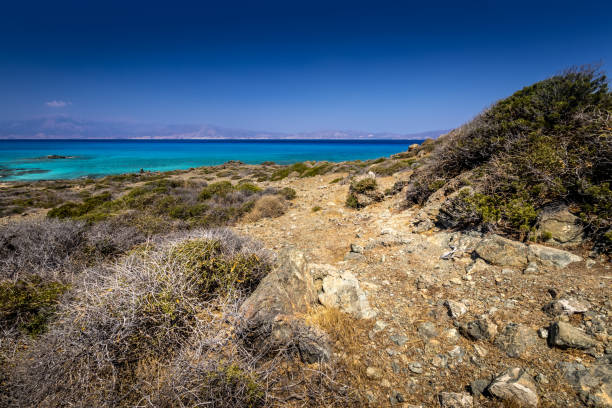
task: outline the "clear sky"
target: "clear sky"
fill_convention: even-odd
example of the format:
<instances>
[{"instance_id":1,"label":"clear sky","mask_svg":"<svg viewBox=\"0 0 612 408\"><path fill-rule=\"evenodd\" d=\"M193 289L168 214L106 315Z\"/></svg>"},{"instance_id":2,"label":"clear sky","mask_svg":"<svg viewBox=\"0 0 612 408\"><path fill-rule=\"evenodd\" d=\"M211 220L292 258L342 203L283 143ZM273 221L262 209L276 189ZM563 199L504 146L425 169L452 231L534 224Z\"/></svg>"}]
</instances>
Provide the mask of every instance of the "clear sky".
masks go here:
<instances>
[{"instance_id":1,"label":"clear sky","mask_svg":"<svg viewBox=\"0 0 612 408\"><path fill-rule=\"evenodd\" d=\"M454 127L470 119L484 107L522 87L573 65L601 62L609 72L612 59L612 1L390 1L245 1L112 1L5 1L0 11L0 121L59 114L96 120L122 120L167 123L208 123L229 127L289 132L329 129L352 129L406 133Z\"/></svg>"}]
</instances>

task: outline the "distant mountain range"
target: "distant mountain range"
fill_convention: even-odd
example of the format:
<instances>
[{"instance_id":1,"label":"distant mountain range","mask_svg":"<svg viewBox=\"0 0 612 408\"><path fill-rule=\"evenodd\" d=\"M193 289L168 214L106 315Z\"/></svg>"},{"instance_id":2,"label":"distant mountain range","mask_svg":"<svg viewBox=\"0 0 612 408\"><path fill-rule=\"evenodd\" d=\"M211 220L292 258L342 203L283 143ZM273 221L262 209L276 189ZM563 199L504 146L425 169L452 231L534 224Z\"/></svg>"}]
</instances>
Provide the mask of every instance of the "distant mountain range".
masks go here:
<instances>
[{"instance_id":1,"label":"distant mountain range","mask_svg":"<svg viewBox=\"0 0 612 408\"><path fill-rule=\"evenodd\" d=\"M436 138L449 130L437 130L417 133L403 134L385 132L345 131L332 130L296 133L269 132L227 128L211 125L176 124L171 125L117 121L105 121L83 120L65 116L55 116L22 120L0 121L0 139L417 139Z\"/></svg>"}]
</instances>

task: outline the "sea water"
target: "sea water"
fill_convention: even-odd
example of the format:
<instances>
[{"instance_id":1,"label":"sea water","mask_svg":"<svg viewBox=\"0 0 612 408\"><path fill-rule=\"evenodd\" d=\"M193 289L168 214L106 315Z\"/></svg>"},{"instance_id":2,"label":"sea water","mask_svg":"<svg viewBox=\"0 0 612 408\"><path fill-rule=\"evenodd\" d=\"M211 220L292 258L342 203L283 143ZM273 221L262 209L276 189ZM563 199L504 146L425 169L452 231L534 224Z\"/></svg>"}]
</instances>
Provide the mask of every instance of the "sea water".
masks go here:
<instances>
[{"instance_id":1,"label":"sea water","mask_svg":"<svg viewBox=\"0 0 612 408\"><path fill-rule=\"evenodd\" d=\"M6 181L13 180L70 179L82 177L99 177L107 175L144 171L163 171L221 164L230 160L236 160L255 165L269 160L282 165L304 161L332 161L363 160L383 157L406 150L412 143L421 143L422 140L248 140L0 140L0 180Z\"/></svg>"}]
</instances>

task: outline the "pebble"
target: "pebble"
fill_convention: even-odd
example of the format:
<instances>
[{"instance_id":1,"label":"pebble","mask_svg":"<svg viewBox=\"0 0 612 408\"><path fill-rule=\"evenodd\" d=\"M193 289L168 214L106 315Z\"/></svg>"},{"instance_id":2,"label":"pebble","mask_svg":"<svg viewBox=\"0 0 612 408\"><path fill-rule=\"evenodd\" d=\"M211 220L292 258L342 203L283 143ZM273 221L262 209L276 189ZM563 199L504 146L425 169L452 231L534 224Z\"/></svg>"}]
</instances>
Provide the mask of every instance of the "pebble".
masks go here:
<instances>
[{"instance_id":1,"label":"pebble","mask_svg":"<svg viewBox=\"0 0 612 408\"><path fill-rule=\"evenodd\" d=\"M399 346L403 346L408 340L408 337L403 335L395 334L397 335L392 335L390 336L390 340Z\"/></svg>"},{"instance_id":2,"label":"pebble","mask_svg":"<svg viewBox=\"0 0 612 408\"><path fill-rule=\"evenodd\" d=\"M381 370L375 367L369 366L366 370L366 375L368 378L377 380L381 378L382 378L382 374Z\"/></svg>"},{"instance_id":3,"label":"pebble","mask_svg":"<svg viewBox=\"0 0 612 408\"><path fill-rule=\"evenodd\" d=\"M421 363L417 362L413 362L409 363L408 367L410 371L416 374L420 374L423 372L423 368Z\"/></svg>"}]
</instances>

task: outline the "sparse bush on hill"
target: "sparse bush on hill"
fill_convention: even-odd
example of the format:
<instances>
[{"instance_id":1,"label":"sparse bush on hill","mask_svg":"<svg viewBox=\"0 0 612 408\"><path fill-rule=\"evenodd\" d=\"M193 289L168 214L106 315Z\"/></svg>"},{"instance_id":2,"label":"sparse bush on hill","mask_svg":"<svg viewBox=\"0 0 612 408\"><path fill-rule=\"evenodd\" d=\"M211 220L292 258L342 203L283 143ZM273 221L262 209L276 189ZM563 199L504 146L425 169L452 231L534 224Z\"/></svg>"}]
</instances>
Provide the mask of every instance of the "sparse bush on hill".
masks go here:
<instances>
[{"instance_id":1,"label":"sparse bush on hill","mask_svg":"<svg viewBox=\"0 0 612 408\"><path fill-rule=\"evenodd\" d=\"M217 398L251 402L254 406L263 396L248 360L238 354L238 346L232 338L228 322L235 318L236 304L257 282L270 265L270 255L253 242L224 230L201 233L199 239L185 242L159 250L130 256L108 269L98 267L89 271L82 284L75 288L72 302L62 307L59 319L18 367L11 383L10 394L19 405L37 406L45 405L135 406L151 397L151 385L156 384L170 392L165 398L172 400L187 391L181 387L189 375L187 364L189 354L201 352L202 361L190 361L195 367L207 368L199 382L201 389L193 397L218 393ZM222 286L224 295L211 298ZM174 401L190 400L186 394ZM199 342L189 341L195 336Z\"/></svg>"},{"instance_id":2,"label":"sparse bush on hill","mask_svg":"<svg viewBox=\"0 0 612 408\"><path fill-rule=\"evenodd\" d=\"M498 102L467 124L438 140L425 166L416 170L410 181L407 196L409 202L423 204L432 193L446 185L448 181L469 171L469 181L475 192L457 196L454 203L448 203L447 213L455 211L463 226L487 224L490 228L525 237L529 236L540 208L549 203L564 202L571 205L594 236L601 237L611 228L612 212L612 196L610 188L612 169L612 98L605 75L589 67L568 71L522 89L511 96Z\"/></svg>"},{"instance_id":3,"label":"sparse bush on hill","mask_svg":"<svg viewBox=\"0 0 612 408\"><path fill-rule=\"evenodd\" d=\"M375 179L370 177L366 177L358 181L351 183L345 204L348 208L360 209L375 202L381 201L384 196L377 189L378 185Z\"/></svg>"},{"instance_id":4,"label":"sparse bush on hill","mask_svg":"<svg viewBox=\"0 0 612 408\"><path fill-rule=\"evenodd\" d=\"M70 273L73 267L74 255L82 246L86 239L84 223L75 221L66 221L42 219L42 220L16 222L0 227L0 279L18 280L34 274L55 279L63 273Z\"/></svg>"},{"instance_id":5,"label":"sparse bush on hill","mask_svg":"<svg viewBox=\"0 0 612 408\"><path fill-rule=\"evenodd\" d=\"M232 223L253 209L258 199L263 196L277 194L277 189L264 190L251 183L245 182L234 185L229 181L221 181L209 184L190 181L188 182L161 178L147 182L143 185L131 188L121 196L115 197L109 192L85 197L81 203L69 202L50 210L47 217L53 218L81 220L93 224L106 220L111 221L119 228L119 224L123 224L126 228L135 227L145 234L153 234L200 226L211 227L227 225ZM294 196L294 189L284 188L279 192L288 197Z\"/></svg>"},{"instance_id":6,"label":"sparse bush on hill","mask_svg":"<svg viewBox=\"0 0 612 408\"><path fill-rule=\"evenodd\" d=\"M245 217L246 220L252 222L256 221L262 218L273 218L278 217L284 214L288 205L281 196L270 195L268 196L264 196L257 200L252 209Z\"/></svg>"}]
</instances>

